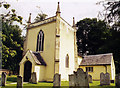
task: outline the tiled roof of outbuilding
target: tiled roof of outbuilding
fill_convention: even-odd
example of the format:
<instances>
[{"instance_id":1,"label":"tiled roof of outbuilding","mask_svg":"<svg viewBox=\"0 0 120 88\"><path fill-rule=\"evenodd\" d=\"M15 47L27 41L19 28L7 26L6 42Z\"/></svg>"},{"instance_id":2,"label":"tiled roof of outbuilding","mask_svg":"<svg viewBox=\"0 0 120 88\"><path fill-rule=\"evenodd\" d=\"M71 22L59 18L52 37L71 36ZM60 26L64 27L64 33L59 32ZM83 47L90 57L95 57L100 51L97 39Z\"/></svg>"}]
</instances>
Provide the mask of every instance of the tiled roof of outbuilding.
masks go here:
<instances>
[{"instance_id":1,"label":"tiled roof of outbuilding","mask_svg":"<svg viewBox=\"0 0 120 88\"><path fill-rule=\"evenodd\" d=\"M84 66L95 65L110 65L111 64L111 60L113 56L112 53L110 53L106 54L92 55L84 56L84 59L81 61L80 66Z\"/></svg>"}]
</instances>

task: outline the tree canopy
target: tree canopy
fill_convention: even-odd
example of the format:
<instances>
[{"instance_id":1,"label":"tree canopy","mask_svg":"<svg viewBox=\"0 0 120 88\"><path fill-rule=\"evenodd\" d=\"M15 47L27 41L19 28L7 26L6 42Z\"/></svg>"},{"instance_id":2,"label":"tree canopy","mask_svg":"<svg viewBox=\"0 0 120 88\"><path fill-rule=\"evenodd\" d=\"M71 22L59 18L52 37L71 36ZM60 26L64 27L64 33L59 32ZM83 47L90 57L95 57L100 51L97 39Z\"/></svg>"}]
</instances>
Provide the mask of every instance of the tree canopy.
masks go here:
<instances>
[{"instance_id":1,"label":"tree canopy","mask_svg":"<svg viewBox=\"0 0 120 88\"><path fill-rule=\"evenodd\" d=\"M0 2L0 7L4 7L1 9L4 9L8 12L6 13L0 13L1 20L2 26L1 24L2 30L2 35L0 35L0 36L2 39L2 68L10 70L16 73L18 73L19 66L19 62L20 62L22 58L23 46L23 37L21 35L22 30L20 29L18 25L14 25L13 22L18 21L16 22L22 23L22 17L17 15L15 11L15 9L12 9L8 10L8 9L10 6L11 5L6 2Z\"/></svg>"},{"instance_id":2,"label":"tree canopy","mask_svg":"<svg viewBox=\"0 0 120 88\"><path fill-rule=\"evenodd\" d=\"M77 25L78 29L76 34L77 38L78 52L82 54L83 55L87 53L88 54L97 54L97 50L98 50L100 46L102 46L107 38L108 35L110 35L109 33L109 29L105 22L100 20L95 19L97 18L89 19L91 18L86 18L82 20L81 19L78 23L77 21Z\"/></svg>"}]
</instances>

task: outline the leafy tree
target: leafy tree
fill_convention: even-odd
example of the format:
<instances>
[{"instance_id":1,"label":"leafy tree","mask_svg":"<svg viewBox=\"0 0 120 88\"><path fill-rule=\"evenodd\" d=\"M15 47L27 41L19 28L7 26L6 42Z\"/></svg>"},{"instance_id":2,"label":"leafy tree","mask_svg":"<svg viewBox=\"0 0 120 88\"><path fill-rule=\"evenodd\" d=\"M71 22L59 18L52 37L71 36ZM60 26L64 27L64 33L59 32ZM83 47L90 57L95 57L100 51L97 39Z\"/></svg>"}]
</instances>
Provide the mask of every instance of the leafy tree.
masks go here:
<instances>
[{"instance_id":1,"label":"leafy tree","mask_svg":"<svg viewBox=\"0 0 120 88\"><path fill-rule=\"evenodd\" d=\"M103 15L101 16L104 16L104 20L109 23L113 24L115 24L113 25L118 27L117 31L119 29L120 31L120 0L112 0L114 1L110 0L104 0L106 1L102 1L97 4L102 4L104 7L104 11L102 13Z\"/></svg>"},{"instance_id":2,"label":"leafy tree","mask_svg":"<svg viewBox=\"0 0 120 88\"><path fill-rule=\"evenodd\" d=\"M104 7L103 15L101 16L104 16L104 20L110 25L111 25L110 32L111 32L111 36L108 36L110 37L106 40L104 45L98 49L98 52L101 53L111 52L113 53L116 67L116 73L120 73L120 68L119 70L120 64L120 48L119 43L120 45L120 38L119 40L120 36L120 0L115 0L111 1L107 0L106 1L102 1L97 4L101 4L101 2Z\"/></svg>"},{"instance_id":3,"label":"leafy tree","mask_svg":"<svg viewBox=\"0 0 120 88\"><path fill-rule=\"evenodd\" d=\"M120 31L116 30L113 30L113 28L111 28L110 33L112 35L108 36L108 37L105 42L104 45L103 45L100 47L99 48L97 51L99 53L113 53L114 61L115 61L116 73L120 73L120 68L119 70L120 64L120 44L119 46L120 42L120 38L119 40L120 36Z\"/></svg>"},{"instance_id":4,"label":"leafy tree","mask_svg":"<svg viewBox=\"0 0 120 88\"><path fill-rule=\"evenodd\" d=\"M77 38L78 52L78 53L83 55L88 54L97 54L97 51L99 48L100 47L103 45L104 45L105 41L106 40L108 35L109 35L109 31L108 27L104 21L99 20L99 22L96 18L90 19L91 18L86 18L82 20L81 19L78 23L77 21L77 25L78 29L76 34Z\"/></svg>"},{"instance_id":5,"label":"leafy tree","mask_svg":"<svg viewBox=\"0 0 120 88\"><path fill-rule=\"evenodd\" d=\"M0 36L2 39L2 68L11 70L12 71L16 73L17 71L18 73L19 65L20 60L21 61L22 57L23 47L22 49L23 45L23 37L21 37L21 32L22 32L18 25L13 25L13 22L18 21L16 22L22 23L22 18L21 16L17 16L17 15L14 9L8 10L8 9L10 6L11 5L6 2L0 2L0 6L7 11L7 14L3 13L0 14L1 20L2 26L1 24L2 30L2 35Z\"/></svg>"},{"instance_id":6,"label":"leafy tree","mask_svg":"<svg viewBox=\"0 0 120 88\"><path fill-rule=\"evenodd\" d=\"M15 21L16 21L22 24L22 19L24 19L20 16L16 15L16 13L15 9L8 10L10 6L11 5L6 2L4 2L0 1L0 7L1 7L5 8L3 9L7 11L6 13L2 13L0 14L0 18L2 18L2 21L7 22L10 24L11 24Z\"/></svg>"},{"instance_id":7,"label":"leafy tree","mask_svg":"<svg viewBox=\"0 0 120 88\"><path fill-rule=\"evenodd\" d=\"M35 22L39 22L44 20L47 16L47 15L43 13L40 13L36 16L35 21Z\"/></svg>"},{"instance_id":8,"label":"leafy tree","mask_svg":"<svg viewBox=\"0 0 120 88\"><path fill-rule=\"evenodd\" d=\"M3 27L2 32L2 67L6 69L13 70L11 71L17 72L19 64L19 62L20 62L22 58L22 54L23 48L22 49L23 45L23 38L21 36L21 32L22 32L19 27L20 26L14 25L8 25L8 23L4 22L2 24L2 29Z\"/></svg>"}]
</instances>

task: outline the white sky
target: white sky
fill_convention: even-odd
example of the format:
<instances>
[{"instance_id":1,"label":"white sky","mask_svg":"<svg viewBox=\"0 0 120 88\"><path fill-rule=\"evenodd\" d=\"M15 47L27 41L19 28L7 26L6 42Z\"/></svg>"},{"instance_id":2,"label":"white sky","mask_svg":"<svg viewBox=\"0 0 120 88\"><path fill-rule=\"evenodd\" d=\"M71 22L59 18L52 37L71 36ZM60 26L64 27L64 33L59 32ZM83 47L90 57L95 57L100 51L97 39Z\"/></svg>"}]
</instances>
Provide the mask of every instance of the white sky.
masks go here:
<instances>
[{"instance_id":1,"label":"white sky","mask_svg":"<svg viewBox=\"0 0 120 88\"><path fill-rule=\"evenodd\" d=\"M60 5L61 17L65 19L68 23L72 25L72 18L75 17L76 23L80 20L84 19L85 18L93 18L97 17L98 13L98 12L103 10L103 7L100 5L96 5L97 2L102 0L5 0L6 1L11 4L11 8L17 9L16 10L18 15L22 16L23 18L23 23L25 23L25 20L28 20L29 14L30 13L32 13L32 20L33 22L37 14L41 12L41 11L46 14L47 14L49 18L50 17L55 16L55 15L57 8L57 2L59 1L60 3ZM36 8L39 7L41 8Z\"/></svg>"}]
</instances>

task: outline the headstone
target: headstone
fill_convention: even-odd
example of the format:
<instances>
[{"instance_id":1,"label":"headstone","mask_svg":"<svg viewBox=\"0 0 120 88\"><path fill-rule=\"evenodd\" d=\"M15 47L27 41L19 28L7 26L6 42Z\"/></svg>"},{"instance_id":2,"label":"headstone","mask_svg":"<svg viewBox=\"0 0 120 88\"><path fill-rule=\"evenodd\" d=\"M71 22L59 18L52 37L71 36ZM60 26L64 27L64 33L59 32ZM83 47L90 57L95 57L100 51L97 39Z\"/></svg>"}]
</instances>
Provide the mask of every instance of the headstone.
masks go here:
<instances>
[{"instance_id":1,"label":"headstone","mask_svg":"<svg viewBox=\"0 0 120 88\"><path fill-rule=\"evenodd\" d=\"M103 72L101 73L100 74L100 85L110 85L110 74L108 73L104 74Z\"/></svg>"},{"instance_id":2,"label":"headstone","mask_svg":"<svg viewBox=\"0 0 120 88\"><path fill-rule=\"evenodd\" d=\"M104 85L105 83L104 84L105 81L104 80L105 76L103 72L101 73L100 74L100 85Z\"/></svg>"},{"instance_id":3,"label":"headstone","mask_svg":"<svg viewBox=\"0 0 120 88\"><path fill-rule=\"evenodd\" d=\"M88 78L88 82L91 83L92 83L92 77L89 73Z\"/></svg>"},{"instance_id":4,"label":"headstone","mask_svg":"<svg viewBox=\"0 0 120 88\"><path fill-rule=\"evenodd\" d=\"M105 75L105 82L106 84L104 85L110 85L110 75L111 74L107 73Z\"/></svg>"},{"instance_id":5,"label":"headstone","mask_svg":"<svg viewBox=\"0 0 120 88\"><path fill-rule=\"evenodd\" d=\"M31 80L33 84L37 84L37 79L36 72L33 72L31 75Z\"/></svg>"},{"instance_id":6,"label":"headstone","mask_svg":"<svg viewBox=\"0 0 120 88\"><path fill-rule=\"evenodd\" d=\"M88 73L83 71L83 69L82 68L78 68L77 71L76 82L77 80L76 85L76 86L80 86L82 88L82 87L87 88L89 87L88 78Z\"/></svg>"},{"instance_id":7,"label":"headstone","mask_svg":"<svg viewBox=\"0 0 120 88\"><path fill-rule=\"evenodd\" d=\"M71 74L70 76L69 74L69 86L71 87L75 86L75 74Z\"/></svg>"},{"instance_id":8,"label":"headstone","mask_svg":"<svg viewBox=\"0 0 120 88\"><path fill-rule=\"evenodd\" d=\"M116 75L115 80L115 84L116 88L120 88L120 73Z\"/></svg>"},{"instance_id":9,"label":"headstone","mask_svg":"<svg viewBox=\"0 0 120 88\"><path fill-rule=\"evenodd\" d=\"M17 88L23 88L23 80L21 76L17 76Z\"/></svg>"},{"instance_id":10,"label":"headstone","mask_svg":"<svg viewBox=\"0 0 120 88\"><path fill-rule=\"evenodd\" d=\"M1 79L1 86L5 86L6 82L6 73L4 72L2 72Z\"/></svg>"},{"instance_id":11,"label":"headstone","mask_svg":"<svg viewBox=\"0 0 120 88\"><path fill-rule=\"evenodd\" d=\"M56 87L56 86L60 87L61 85L61 75L57 73L54 75L53 82L53 86Z\"/></svg>"}]
</instances>

